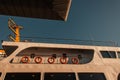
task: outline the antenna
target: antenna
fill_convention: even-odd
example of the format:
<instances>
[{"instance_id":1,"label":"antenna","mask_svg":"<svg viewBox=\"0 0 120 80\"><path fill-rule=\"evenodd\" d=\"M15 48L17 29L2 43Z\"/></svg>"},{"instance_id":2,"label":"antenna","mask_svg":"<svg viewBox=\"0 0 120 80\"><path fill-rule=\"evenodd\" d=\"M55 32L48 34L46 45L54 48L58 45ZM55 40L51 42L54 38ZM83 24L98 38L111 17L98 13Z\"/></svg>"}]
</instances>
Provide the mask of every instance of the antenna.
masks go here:
<instances>
[{"instance_id":1,"label":"antenna","mask_svg":"<svg viewBox=\"0 0 120 80\"><path fill-rule=\"evenodd\" d=\"M17 42L21 41L20 40L20 32L19 32L23 27L22 26L18 26L13 20L14 19L9 18L8 21L8 26L10 30L14 33L15 38L11 35L9 35L9 37L12 41Z\"/></svg>"}]
</instances>

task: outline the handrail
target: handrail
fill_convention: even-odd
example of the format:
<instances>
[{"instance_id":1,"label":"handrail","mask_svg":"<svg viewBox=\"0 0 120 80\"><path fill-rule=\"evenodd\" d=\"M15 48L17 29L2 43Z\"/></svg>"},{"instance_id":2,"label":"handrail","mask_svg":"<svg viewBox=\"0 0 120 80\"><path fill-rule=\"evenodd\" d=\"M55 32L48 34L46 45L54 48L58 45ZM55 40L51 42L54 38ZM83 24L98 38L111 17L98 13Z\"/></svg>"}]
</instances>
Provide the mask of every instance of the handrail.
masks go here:
<instances>
[{"instance_id":1,"label":"handrail","mask_svg":"<svg viewBox=\"0 0 120 80\"><path fill-rule=\"evenodd\" d=\"M87 45L91 45L104 46L118 46L115 42L111 41L101 41L89 40L85 40L75 39L61 38L57 38L43 37L29 37L21 36L21 39L24 40L28 40L32 42L40 42L53 43L60 43L73 44Z\"/></svg>"}]
</instances>

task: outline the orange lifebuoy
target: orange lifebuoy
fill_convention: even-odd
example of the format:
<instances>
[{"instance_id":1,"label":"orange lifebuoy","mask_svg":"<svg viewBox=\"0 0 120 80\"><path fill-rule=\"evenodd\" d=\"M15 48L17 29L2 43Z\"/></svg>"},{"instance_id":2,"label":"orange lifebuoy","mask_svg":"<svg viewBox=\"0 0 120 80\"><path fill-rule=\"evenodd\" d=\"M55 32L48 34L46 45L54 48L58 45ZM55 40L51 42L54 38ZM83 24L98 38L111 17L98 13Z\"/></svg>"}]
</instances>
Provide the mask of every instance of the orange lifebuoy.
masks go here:
<instances>
[{"instance_id":1,"label":"orange lifebuoy","mask_svg":"<svg viewBox=\"0 0 120 80\"><path fill-rule=\"evenodd\" d=\"M40 64L42 62L42 58L39 56L37 57L35 57L34 61L38 64Z\"/></svg>"},{"instance_id":2,"label":"orange lifebuoy","mask_svg":"<svg viewBox=\"0 0 120 80\"><path fill-rule=\"evenodd\" d=\"M60 59L60 63L65 64L67 64L68 60L67 62L67 58L61 57Z\"/></svg>"},{"instance_id":3,"label":"orange lifebuoy","mask_svg":"<svg viewBox=\"0 0 120 80\"><path fill-rule=\"evenodd\" d=\"M73 64L78 64L79 63L79 59L75 57L74 57L71 59Z\"/></svg>"},{"instance_id":4,"label":"orange lifebuoy","mask_svg":"<svg viewBox=\"0 0 120 80\"><path fill-rule=\"evenodd\" d=\"M55 62L55 58L53 57L49 57L48 59L48 63L53 64Z\"/></svg>"},{"instance_id":5,"label":"orange lifebuoy","mask_svg":"<svg viewBox=\"0 0 120 80\"><path fill-rule=\"evenodd\" d=\"M29 63L30 61L29 57L28 56L24 56L23 58L22 56L21 62L24 63Z\"/></svg>"}]
</instances>

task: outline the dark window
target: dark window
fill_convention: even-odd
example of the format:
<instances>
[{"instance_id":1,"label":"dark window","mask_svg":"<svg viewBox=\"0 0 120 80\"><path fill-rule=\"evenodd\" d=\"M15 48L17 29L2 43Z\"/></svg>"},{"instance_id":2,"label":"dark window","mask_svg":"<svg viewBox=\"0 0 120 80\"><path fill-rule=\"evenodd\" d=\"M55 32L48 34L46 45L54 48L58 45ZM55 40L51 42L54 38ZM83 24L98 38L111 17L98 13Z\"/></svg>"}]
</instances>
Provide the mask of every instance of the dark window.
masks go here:
<instances>
[{"instance_id":1,"label":"dark window","mask_svg":"<svg viewBox=\"0 0 120 80\"><path fill-rule=\"evenodd\" d=\"M119 59L120 57L120 52L117 52L118 56Z\"/></svg>"},{"instance_id":2,"label":"dark window","mask_svg":"<svg viewBox=\"0 0 120 80\"><path fill-rule=\"evenodd\" d=\"M38 73L7 73L4 80L40 80L40 75L42 74Z\"/></svg>"},{"instance_id":3,"label":"dark window","mask_svg":"<svg viewBox=\"0 0 120 80\"><path fill-rule=\"evenodd\" d=\"M4 49L6 54L5 57L9 56L10 54L11 56L11 52L12 53L19 47L17 46L3 46L3 50Z\"/></svg>"},{"instance_id":4,"label":"dark window","mask_svg":"<svg viewBox=\"0 0 120 80\"><path fill-rule=\"evenodd\" d=\"M1 74L2 74L0 71L0 76L1 78Z\"/></svg>"},{"instance_id":5,"label":"dark window","mask_svg":"<svg viewBox=\"0 0 120 80\"><path fill-rule=\"evenodd\" d=\"M119 73L118 78L117 80L120 80L120 75Z\"/></svg>"},{"instance_id":6,"label":"dark window","mask_svg":"<svg viewBox=\"0 0 120 80\"><path fill-rule=\"evenodd\" d=\"M75 73L45 73L44 78L44 80L76 80Z\"/></svg>"},{"instance_id":7,"label":"dark window","mask_svg":"<svg viewBox=\"0 0 120 80\"><path fill-rule=\"evenodd\" d=\"M103 73L78 73L79 80L106 80L106 79Z\"/></svg>"},{"instance_id":8,"label":"dark window","mask_svg":"<svg viewBox=\"0 0 120 80\"><path fill-rule=\"evenodd\" d=\"M89 63L93 58L94 54L94 50L90 50L82 49L84 50L80 50L80 54L78 56L80 60L80 64L82 64Z\"/></svg>"},{"instance_id":9,"label":"dark window","mask_svg":"<svg viewBox=\"0 0 120 80\"><path fill-rule=\"evenodd\" d=\"M116 54L115 51L100 51L103 58L116 58Z\"/></svg>"}]
</instances>

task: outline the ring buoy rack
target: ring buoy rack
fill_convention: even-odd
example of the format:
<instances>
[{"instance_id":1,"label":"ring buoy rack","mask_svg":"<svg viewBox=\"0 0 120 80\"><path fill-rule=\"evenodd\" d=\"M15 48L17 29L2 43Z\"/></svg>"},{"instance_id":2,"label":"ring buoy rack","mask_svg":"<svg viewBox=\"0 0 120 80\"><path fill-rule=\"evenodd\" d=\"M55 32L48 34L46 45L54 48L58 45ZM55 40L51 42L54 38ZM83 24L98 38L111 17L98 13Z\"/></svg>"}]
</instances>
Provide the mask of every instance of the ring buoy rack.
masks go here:
<instances>
[{"instance_id":1,"label":"ring buoy rack","mask_svg":"<svg viewBox=\"0 0 120 80\"><path fill-rule=\"evenodd\" d=\"M34 61L36 62L34 63L40 64L42 61L42 57L38 56L36 57L35 57Z\"/></svg>"},{"instance_id":2,"label":"ring buoy rack","mask_svg":"<svg viewBox=\"0 0 120 80\"><path fill-rule=\"evenodd\" d=\"M47 61L48 61L49 64L53 64L55 62L55 58L53 57L49 57Z\"/></svg>"},{"instance_id":3,"label":"ring buoy rack","mask_svg":"<svg viewBox=\"0 0 120 80\"><path fill-rule=\"evenodd\" d=\"M67 58L65 57L61 57L60 59L60 63L63 64L67 64L68 62Z\"/></svg>"},{"instance_id":4,"label":"ring buoy rack","mask_svg":"<svg viewBox=\"0 0 120 80\"><path fill-rule=\"evenodd\" d=\"M79 59L75 57L74 56L71 60L73 64L79 64Z\"/></svg>"},{"instance_id":5,"label":"ring buoy rack","mask_svg":"<svg viewBox=\"0 0 120 80\"><path fill-rule=\"evenodd\" d=\"M21 62L24 63L29 63L30 61L30 60L28 56L24 56L21 58Z\"/></svg>"}]
</instances>

